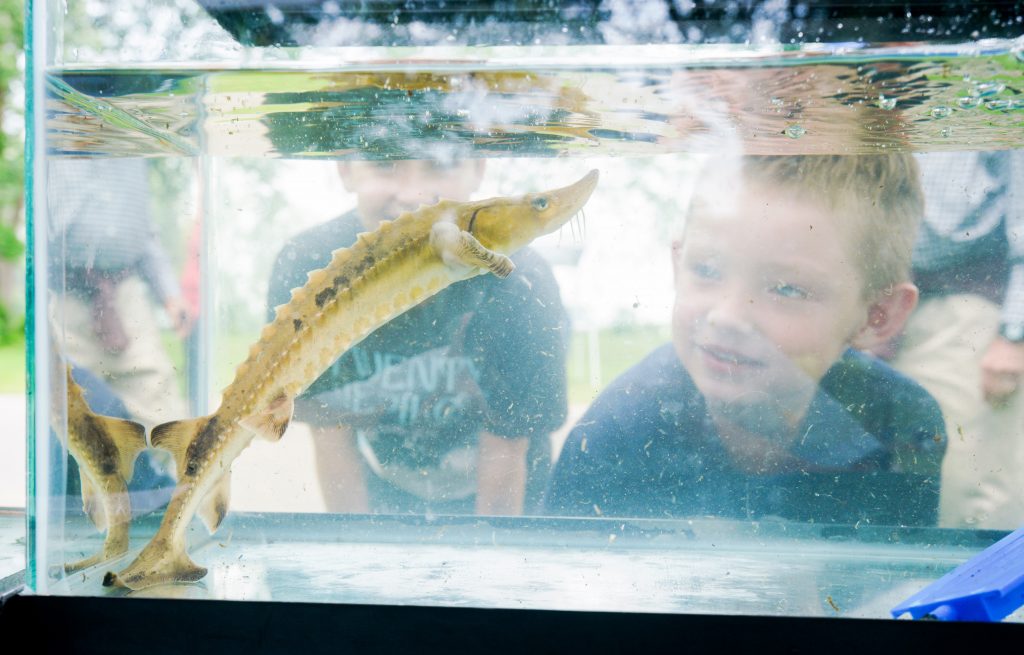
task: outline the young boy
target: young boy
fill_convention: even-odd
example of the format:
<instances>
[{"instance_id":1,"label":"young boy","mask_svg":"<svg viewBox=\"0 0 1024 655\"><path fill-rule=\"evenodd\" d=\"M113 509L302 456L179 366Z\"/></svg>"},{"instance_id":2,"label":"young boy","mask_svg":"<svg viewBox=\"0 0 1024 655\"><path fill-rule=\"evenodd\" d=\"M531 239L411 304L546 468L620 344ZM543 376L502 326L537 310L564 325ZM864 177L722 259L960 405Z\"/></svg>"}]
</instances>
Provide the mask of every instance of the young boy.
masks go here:
<instances>
[{"instance_id":1,"label":"young boy","mask_svg":"<svg viewBox=\"0 0 1024 655\"><path fill-rule=\"evenodd\" d=\"M672 246L676 290L672 340L613 382L571 431L549 483L545 501L547 512L570 515L780 517L821 522L931 524L936 518L939 468L946 441L940 409L924 390L877 359L857 351L879 346L898 333L917 302L917 289L909 280L911 248L924 203L911 156L864 156L745 157L729 172L728 162L714 162L718 175L706 175L692 204L681 239Z\"/></svg>"},{"instance_id":2,"label":"young boy","mask_svg":"<svg viewBox=\"0 0 1024 655\"><path fill-rule=\"evenodd\" d=\"M549 434L565 420L566 404L564 311L553 272L534 250L525 247L512 258L517 267L510 277L481 276L456 284L383 326L337 360L295 403L295 418L311 425L321 489L329 512L521 514L526 508L535 509L550 459ZM277 256L268 295L268 309L288 301L292 289L305 283L308 272L327 265L335 248L351 245L359 232L376 229L381 222L443 198L467 201L483 178L484 161L464 159L451 161L409 160L392 162L340 161L337 168L345 187L356 195L357 209L292 237Z\"/></svg>"}]
</instances>

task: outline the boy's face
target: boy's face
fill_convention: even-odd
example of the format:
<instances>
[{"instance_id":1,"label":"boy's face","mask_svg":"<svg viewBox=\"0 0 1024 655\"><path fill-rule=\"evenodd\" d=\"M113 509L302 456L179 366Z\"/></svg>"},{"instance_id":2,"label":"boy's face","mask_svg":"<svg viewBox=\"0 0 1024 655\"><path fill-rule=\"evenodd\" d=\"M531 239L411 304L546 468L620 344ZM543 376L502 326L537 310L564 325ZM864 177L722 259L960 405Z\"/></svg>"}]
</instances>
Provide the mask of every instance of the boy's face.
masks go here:
<instances>
[{"instance_id":1,"label":"boy's face","mask_svg":"<svg viewBox=\"0 0 1024 655\"><path fill-rule=\"evenodd\" d=\"M373 230L381 221L394 219L403 212L415 210L420 206L432 204L443 198L459 201L467 200L479 185L482 175L482 160L463 160L446 164L428 160L404 160L392 162L358 161L343 161L338 164L339 173L346 189L356 194L358 211L365 228Z\"/></svg>"},{"instance_id":2,"label":"boy's face","mask_svg":"<svg viewBox=\"0 0 1024 655\"><path fill-rule=\"evenodd\" d=\"M769 402L786 411L788 398L807 403L824 374L867 323L870 304L864 297L864 278L856 266L852 228L813 204L756 184L747 183L737 196L724 203L721 198L697 203L686 224L684 239L673 249L676 291L673 321L673 342L678 356L709 403L760 405ZM806 404L792 408L797 414L806 409Z\"/></svg>"}]
</instances>

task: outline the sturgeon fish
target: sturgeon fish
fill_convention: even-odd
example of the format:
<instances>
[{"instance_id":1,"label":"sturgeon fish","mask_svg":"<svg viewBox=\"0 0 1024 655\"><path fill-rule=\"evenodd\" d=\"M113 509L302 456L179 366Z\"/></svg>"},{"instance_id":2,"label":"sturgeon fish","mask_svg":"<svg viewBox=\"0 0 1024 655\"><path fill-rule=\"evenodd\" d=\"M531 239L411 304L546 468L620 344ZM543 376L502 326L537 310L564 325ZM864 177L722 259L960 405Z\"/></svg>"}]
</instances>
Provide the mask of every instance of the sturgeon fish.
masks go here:
<instances>
[{"instance_id":1,"label":"sturgeon fish","mask_svg":"<svg viewBox=\"0 0 1024 655\"><path fill-rule=\"evenodd\" d=\"M580 211L597 185L598 173L595 169L570 186L541 193L468 202L443 200L381 223L375 231L360 234L352 246L334 251L329 266L309 273L306 285L293 291L289 302L280 306L223 394L220 407L212 415L158 425L151 432L151 445L171 451L177 464L178 483L156 534L131 564L120 573L108 572L102 584L135 590L159 584L198 581L208 572L187 555L186 532L190 522L197 513L211 533L217 529L228 509L231 464L257 434L275 442L283 435L292 417L294 398L320 376L337 358L383 324L458 281L488 272L504 278L515 268L508 256L538 237L557 230Z\"/></svg>"},{"instance_id":2,"label":"sturgeon fish","mask_svg":"<svg viewBox=\"0 0 1024 655\"><path fill-rule=\"evenodd\" d=\"M92 411L85 398L83 390L72 377L71 368L58 356L54 356L56 370L63 368L66 372L67 400L67 431L55 430L58 436L78 465L81 484L83 509L97 529L106 533L102 549L99 553L81 560L64 564L64 572L70 574L123 554L128 550L131 509L127 483L132 477L135 459L146 446L144 427L136 422L100 415Z\"/></svg>"}]
</instances>

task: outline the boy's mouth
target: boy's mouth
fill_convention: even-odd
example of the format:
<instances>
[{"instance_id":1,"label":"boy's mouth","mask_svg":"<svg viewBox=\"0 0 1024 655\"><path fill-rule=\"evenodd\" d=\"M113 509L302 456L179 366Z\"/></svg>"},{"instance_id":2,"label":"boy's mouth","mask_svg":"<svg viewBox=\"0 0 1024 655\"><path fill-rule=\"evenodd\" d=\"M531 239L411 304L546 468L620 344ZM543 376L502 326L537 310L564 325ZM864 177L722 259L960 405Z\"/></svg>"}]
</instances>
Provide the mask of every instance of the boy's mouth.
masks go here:
<instances>
[{"instance_id":1,"label":"boy's mouth","mask_svg":"<svg viewBox=\"0 0 1024 655\"><path fill-rule=\"evenodd\" d=\"M698 351L703 355L705 363L713 369L725 372L731 372L745 368L762 368L766 365L760 360L748 356L738 351L712 344L696 344Z\"/></svg>"}]
</instances>

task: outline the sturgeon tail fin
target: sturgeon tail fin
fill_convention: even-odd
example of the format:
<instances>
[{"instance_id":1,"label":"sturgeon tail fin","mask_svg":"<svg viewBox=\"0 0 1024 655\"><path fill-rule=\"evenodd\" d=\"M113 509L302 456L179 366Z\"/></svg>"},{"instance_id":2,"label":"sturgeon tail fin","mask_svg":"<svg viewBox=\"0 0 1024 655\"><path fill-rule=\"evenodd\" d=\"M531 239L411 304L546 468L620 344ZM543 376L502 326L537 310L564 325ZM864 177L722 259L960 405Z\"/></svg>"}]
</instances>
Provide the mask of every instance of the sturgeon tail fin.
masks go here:
<instances>
[{"instance_id":1,"label":"sturgeon tail fin","mask_svg":"<svg viewBox=\"0 0 1024 655\"><path fill-rule=\"evenodd\" d=\"M80 560L65 563L63 572L70 574L124 554L129 549L129 531L131 520L131 509L130 496L125 481L117 475L106 476L95 484L83 473L82 478L83 504L86 512L100 530L106 530L106 535L101 553Z\"/></svg>"},{"instance_id":2,"label":"sturgeon tail fin","mask_svg":"<svg viewBox=\"0 0 1024 655\"><path fill-rule=\"evenodd\" d=\"M151 433L151 443L154 447L168 450L174 458L179 485L189 473L188 448L197 437L204 439L206 435L216 435L216 431L223 427L215 414L198 418L181 420L162 424L154 427ZM227 514L230 495L230 470L225 470L211 490L205 494L198 509L198 514L211 534L216 530Z\"/></svg>"},{"instance_id":3,"label":"sturgeon tail fin","mask_svg":"<svg viewBox=\"0 0 1024 655\"><path fill-rule=\"evenodd\" d=\"M185 551L184 545L174 547L162 540L155 540L146 546L137 558L125 569L118 574L110 571L105 574L102 585L109 587L114 586L133 590L137 590L156 585L198 581L206 575L207 569L199 566L192 561Z\"/></svg>"},{"instance_id":4,"label":"sturgeon tail fin","mask_svg":"<svg viewBox=\"0 0 1024 655\"><path fill-rule=\"evenodd\" d=\"M70 449L72 455L78 463L83 509L98 530L105 531L117 521L130 521L130 510L126 486L132 477L136 458L146 445L143 425L130 421L88 412L68 423L68 431L76 433L75 444L83 444ZM82 448L91 448L103 455L103 460L90 467L90 461L80 461L83 456ZM112 508L118 511L116 516L106 515ZM120 494L120 498L110 498L109 494Z\"/></svg>"},{"instance_id":5,"label":"sturgeon tail fin","mask_svg":"<svg viewBox=\"0 0 1024 655\"><path fill-rule=\"evenodd\" d=\"M120 474L127 483L132 479L134 471L134 464L139 454L147 447L145 435L145 428L140 424L133 421L94 414L93 419L106 432L117 447L119 457L118 468Z\"/></svg>"},{"instance_id":6,"label":"sturgeon tail fin","mask_svg":"<svg viewBox=\"0 0 1024 655\"><path fill-rule=\"evenodd\" d=\"M180 420L161 424L153 428L150 434L150 442L153 447L169 451L173 457L178 480L181 481L185 475L187 464L187 451L190 444L199 432L213 420L214 416L205 416L197 418Z\"/></svg>"}]
</instances>

